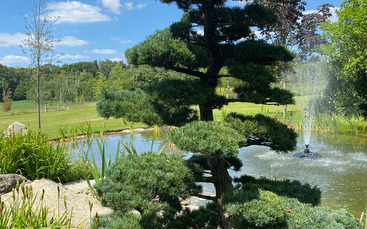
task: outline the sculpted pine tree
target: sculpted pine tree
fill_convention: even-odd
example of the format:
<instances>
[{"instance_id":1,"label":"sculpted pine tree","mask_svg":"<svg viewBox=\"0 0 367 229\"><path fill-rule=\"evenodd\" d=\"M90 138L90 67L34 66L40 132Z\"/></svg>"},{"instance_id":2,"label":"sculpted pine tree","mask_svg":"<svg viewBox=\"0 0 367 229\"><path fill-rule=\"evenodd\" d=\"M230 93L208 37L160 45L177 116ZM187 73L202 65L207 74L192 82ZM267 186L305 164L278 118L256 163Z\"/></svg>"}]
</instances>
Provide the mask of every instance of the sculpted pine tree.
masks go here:
<instances>
[{"instance_id":1,"label":"sculpted pine tree","mask_svg":"<svg viewBox=\"0 0 367 229\"><path fill-rule=\"evenodd\" d=\"M292 94L285 90L270 87L276 80L271 71L271 66L281 61L291 61L294 57L292 53L284 47L269 44L262 40L255 40L251 27L262 29L276 22L277 18L272 11L258 4L249 4L242 8L225 6L225 0L160 0L164 3L174 3L185 12L180 21L163 30L158 31L139 44L125 52L129 65L147 65L164 68L186 74L186 77L176 77L154 80L141 90L112 92L102 89L97 109L102 117L124 118L129 121L141 121L150 125L157 124L166 124L184 127L173 131L168 136L181 149L193 152L194 156L189 161L197 173L198 181L214 183L216 193L214 200L218 202L223 225L226 229L231 227L222 202L222 196L233 193L232 179L228 172L229 167L238 171L242 165L237 156L239 147L254 145L266 145L275 150L286 151L294 149L296 142L296 134L285 126L269 118L259 115L252 117L234 114L227 116L223 122L214 122L213 110L231 102L250 102L266 104L293 104ZM215 93L218 80L223 77L233 77L242 81L242 84L234 89L238 96L234 99L228 99ZM198 116L192 106L197 104L199 108L200 121L196 121Z\"/></svg>"}]
</instances>

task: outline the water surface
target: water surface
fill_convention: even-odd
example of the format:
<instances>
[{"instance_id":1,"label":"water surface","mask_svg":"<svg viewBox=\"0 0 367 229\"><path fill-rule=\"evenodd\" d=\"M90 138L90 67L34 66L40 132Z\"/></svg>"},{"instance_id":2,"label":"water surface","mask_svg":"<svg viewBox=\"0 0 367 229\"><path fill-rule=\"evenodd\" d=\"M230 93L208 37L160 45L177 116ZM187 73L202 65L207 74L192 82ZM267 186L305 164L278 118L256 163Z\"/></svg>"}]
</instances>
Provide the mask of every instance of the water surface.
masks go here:
<instances>
[{"instance_id":1,"label":"water surface","mask_svg":"<svg viewBox=\"0 0 367 229\"><path fill-rule=\"evenodd\" d=\"M253 146L240 149L239 157L244 163L241 173L230 173L234 176L245 174L257 177L263 176L276 179L287 179L298 180L303 183L308 183L313 186L318 186L322 191L322 205L330 206L333 209L341 209L346 210L355 217L359 218L360 214L367 208L367 138L365 137L342 135L336 135L317 133L313 133L310 142L310 150L321 155L320 159L295 158L291 154L304 150L304 142L302 134L299 136L298 141L297 150L288 154L273 152L267 147L257 146ZM129 142L133 141L138 152L145 152L150 150L153 141L153 149L156 153L164 144L164 137L157 136L152 132L106 136L105 139L107 141L106 152L107 157L111 156L113 160L119 142ZM77 144L84 149L87 147L87 140L83 140ZM95 142L93 144L93 151L98 158L98 148ZM215 192L212 186L206 186L209 192ZM74 150L77 154L81 154L79 150ZM165 150L172 150L168 145Z\"/></svg>"}]
</instances>

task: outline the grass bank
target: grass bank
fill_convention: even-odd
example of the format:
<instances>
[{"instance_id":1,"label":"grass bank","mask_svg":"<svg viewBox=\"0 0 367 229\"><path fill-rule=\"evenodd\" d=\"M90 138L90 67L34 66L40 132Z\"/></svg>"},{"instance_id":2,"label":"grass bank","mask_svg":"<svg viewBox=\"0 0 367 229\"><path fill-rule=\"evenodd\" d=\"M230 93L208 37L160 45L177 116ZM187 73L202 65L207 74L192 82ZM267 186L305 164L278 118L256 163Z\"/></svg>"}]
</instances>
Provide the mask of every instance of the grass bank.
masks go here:
<instances>
[{"instance_id":1,"label":"grass bank","mask_svg":"<svg viewBox=\"0 0 367 229\"><path fill-rule=\"evenodd\" d=\"M125 123L120 119L113 119L113 118L106 120L103 118L98 116L95 103L87 103L83 104L71 104L69 111L68 109L58 111L54 109L45 113L44 106L46 105L42 105L41 114L41 132L51 137L55 138L66 133L67 135L73 132L77 129L84 129L89 131L98 132L101 130L112 130L136 127L145 127L144 123ZM12 122L17 121L27 125L28 129L35 131L38 130L38 124L36 108L36 103L29 101L14 101L11 112L7 113L0 111L0 129L5 130ZM245 103L231 103L220 110L215 110L214 113L215 120L221 120L224 115L232 112L236 112L248 115L253 115L259 113L272 115L277 114L284 108L281 106L267 106L259 104ZM288 107L288 111L295 111L297 107L293 105ZM56 108L57 104L46 104L47 107L52 108Z\"/></svg>"},{"instance_id":2,"label":"grass bank","mask_svg":"<svg viewBox=\"0 0 367 229\"><path fill-rule=\"evenodd\" d=\"M63 129L68 132L77 129L91 129L95 132L99 131L103 128L105 130L111 130L135 127L142 127L145 125L141 123L134 124L132 123L125 123L120 119L113 119L113 118L106 120L103 118L99 117L96 111L96 107L94 103L90 103L86 104L75 104L68 109L57 111L56 109L46 112L43 108L41 111L41 132L53 138L60 137L60 130ZM12 112L8 113L0 112L0 129L5 130L12 122L17 121L26 125L29 129L34 131L38 130L38 119L35 104L25 101L15 101L12 108Z\"/></svg>"},{"instance_id":3,"label":"grass bank","mask_svg":"<svg viewBox=\"0 0 367 229\"><path fill-rule=\"evenodd\" d=\"M121 119L110 119L106 120L98 116L95 103L75 103L70 105L70 109L57 111L56 109L46 112L43 105L41 111L41 132L53 138L62 137L66 135L72 135L90 132L99 132L102 130L113 130L136 127L145 127L144 123L126 123ZM327 132L348 134L367 135L367 121L362 117L348 117L333 115L320 115L315 118L313 128L316 131L323 131ZM36 103L29 101L14 101L11 112L7 113L0 111L0 130L5 130L12 122L17 121L26 125L29 129L34 131L38 130L38 125L36 107ZM214 116L215 120L222 120L223 116L232 112L235 112L247 115L254 115L260 113L277 119L283 122L283 106L266 105L249 103L229 103L228 106L224 106L221 110L214 110ZM302 129L302 116L296 105L287 105L287 114L284 123L293 128L298 129ZM56 108L57 104L45 104L50 108ZM301 99L296 97L296 102Z\"/></svg>"}]
</instances>

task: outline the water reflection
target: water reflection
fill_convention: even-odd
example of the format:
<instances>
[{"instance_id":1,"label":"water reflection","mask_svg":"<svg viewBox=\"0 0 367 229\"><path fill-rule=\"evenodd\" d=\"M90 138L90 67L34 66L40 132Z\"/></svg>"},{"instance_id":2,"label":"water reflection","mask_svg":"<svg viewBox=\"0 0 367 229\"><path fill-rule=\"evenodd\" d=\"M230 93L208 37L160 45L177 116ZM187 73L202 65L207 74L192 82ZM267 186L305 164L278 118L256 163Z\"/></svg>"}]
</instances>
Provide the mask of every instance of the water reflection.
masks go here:
<instances>
[{"instance_id":1,"label":"water reflection","mask_svg":"<svg viewBox=\"0 0 367 229\"><path fill-rule=\"evenodd\" d=\"M239 157L242 159L244 165L240 173L232 173L231 176L239 176L243 174L251 175L257 177L264 176L269 178L282 179L297 179L303 183L307 182L313 186L316 185L323 191L322 196L322 205L327 205L334 209L344 209L356 217L359 217L362 211L364 211L367 205L367 137L313 133L310 143L310 150L321 155L320 159L314 160L305 158L301 159L292 156L293 153L304 150L303 136L301 134L298 140L297 150L288 154L274 152L265 147L253 146L240 149ZM145 152L150 150L153 141L153 151L158 151L165 144L164 137L155 135L154 132L140 133L108 136L104 138L107 140L106 151L106 156L113 159L119 142L133 142L138 152ZM79 141L77 146L82 148L88 145L88 140ZM98 156L98 147L94 141L93 152ZM74 148L75 156L81 155L82 150ZM169 145L164 148L165 151L172 151L176 150ZM214 190L212 186L208 188Z\"/></svg>"}]
</instances>

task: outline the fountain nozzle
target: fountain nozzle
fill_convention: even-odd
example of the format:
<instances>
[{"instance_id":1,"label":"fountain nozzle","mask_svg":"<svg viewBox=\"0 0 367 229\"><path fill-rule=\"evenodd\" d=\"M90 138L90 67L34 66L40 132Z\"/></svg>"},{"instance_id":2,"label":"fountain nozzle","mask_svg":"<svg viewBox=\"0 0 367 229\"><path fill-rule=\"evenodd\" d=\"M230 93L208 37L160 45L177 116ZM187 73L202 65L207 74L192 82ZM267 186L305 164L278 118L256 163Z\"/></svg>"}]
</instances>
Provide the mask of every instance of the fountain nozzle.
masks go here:
<instances>
[{"instance_id":1,"label":"fountain nozzle","mask_svg":"<svg viewBox=\"0 0 367 229\"><path fill-rule=\"evenodd\" d=\"M305 144L306 149L304 151L305 154L309 154L310 152L309 147L308 149L309 145L310 144Z\"/></svg>"},{"instance_id":2,"label":"fountain nozzle","mask_svg":"<svg viewBox=\"0 0 367 229\"><path fill-rule=\"evenodd\" d=\"M312 152L309 150L309 144L305 144L305 148L306 147L304 151L302 152L296 153L292 156L299 158L307 158L316 159L322 157L319 154Z\"/></svg>"}]
</instances>

